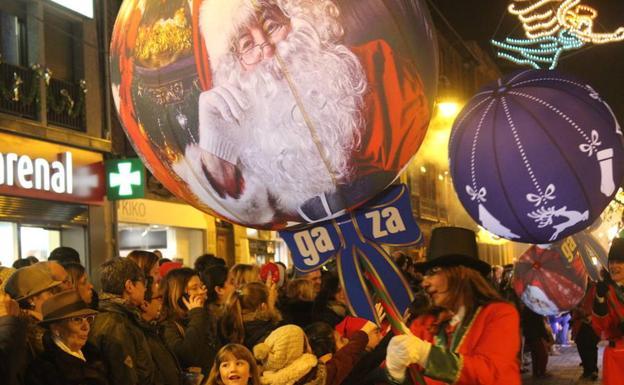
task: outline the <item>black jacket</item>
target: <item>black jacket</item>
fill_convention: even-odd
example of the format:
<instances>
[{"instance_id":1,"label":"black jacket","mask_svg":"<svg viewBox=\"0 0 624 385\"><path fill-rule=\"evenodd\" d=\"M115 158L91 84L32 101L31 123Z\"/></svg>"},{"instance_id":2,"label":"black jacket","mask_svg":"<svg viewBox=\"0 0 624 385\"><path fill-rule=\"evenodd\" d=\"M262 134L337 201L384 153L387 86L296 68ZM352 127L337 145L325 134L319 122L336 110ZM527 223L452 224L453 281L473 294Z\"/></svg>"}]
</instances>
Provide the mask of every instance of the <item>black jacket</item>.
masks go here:
<instances>
[{"instance_id":1,"label":"black jacket","mask_svg":"<svg viewBox=\"0 0 624 385\"><path fill-rule=\"evenodd\" d=\"M145 335L140 326L141 320L138 310L123 304L119 297L103 294L100 298L99 311L91 328L89 336L89 342L99 349L103 356L107 365L110 383L116 385L151 385L156 383L157 371L151 355L151 351Z\"/></svg>"},{"instance_id":2,"label":"black jacket","mask_svg":"<svg viewBox=\"0 0 624 385\"><path fill-rule=\"evenodd\" d=\"M49 332L45 334L43 339L44 349L43 353L34 361L31 364L26 375L26 385L109 385L108 376L106 365L102 357L95 347L87 343L82 350L86 362L65 352L54 343Z\"/></svg>"},{"instance_id":3,"label":"black jacket","mask_svg":"<svg viewBox=\"0 0 624 385\"><path fill-rule=\"evenodd\" d=\"M177 321L172 319L166 320L163 324L163 338L166 345L175 355L182 368L195 367L200 367L205 375L209 373L214 361L217 352L220 347L216 336L211 333L211 327L208 313L205 308L195 308L188 312L188 316L186 319Z\"/></svg>"},{"instance_id":4,"label":"black jacket","mask_svg":"<svg viewBox=\"0 0 624 385\"><path fill-rule=\"evenodd\" d=\"M258 344L264 341L268 336L271 332L281 325L281 323L276 323L272 321L256 320L251 321L247 321L243 323L244 327L244 340L243 344L251 351L253 351L253 347Z\"/></svg>"},{"instance_id":5,"label":"black jacket","mask_svg":"<svg viewBox=\"0 0 624 385\"><path fill-rule=\"evenodd\" d=\"M10 385L15 385L19 384L18 377L25 373L27 363L26 348L26 323L17 317L4 316L0 318L0 376L3 384Z\"/></svg>"},{"instance_id":6,"label":"black jacket","mask_svg":"<svg viewBox=\"0 0 624 385\"><path fill-rule=\"evenodd\" d=\"M325 303L317 301L314 305L313 313L315 321L324 322L334 327L338 324L344 319L347 314L347 310L346 306L334 301L330 301Z\"/></svg>"},{"instance_id":7,"label":"black jacket","mask_svg":"<svg viewBox=\"0 0 624 385\"><path fill-rule=\"evenodd\" d=\"M162 385L182 385L182 371L175 355L164 343L159 332L157 325L152 325L142 322L140 325L146 337L147 342L150 349L151 355L155 365L157 373L155 380L155 384Z\"/></svg>"},{"instance_id":8,"label":"black jacket","mask_svg":"<svg viewBox=\"0 0 624 385\"><path fill-rule=\"evenodd\" d=\"M314 302L310 301L292 300L287 300L280 306L280 310L283 317L283 324L294 324L302 328L304 328L314 322L313 314Z\"/></svg>"}]
</instances>

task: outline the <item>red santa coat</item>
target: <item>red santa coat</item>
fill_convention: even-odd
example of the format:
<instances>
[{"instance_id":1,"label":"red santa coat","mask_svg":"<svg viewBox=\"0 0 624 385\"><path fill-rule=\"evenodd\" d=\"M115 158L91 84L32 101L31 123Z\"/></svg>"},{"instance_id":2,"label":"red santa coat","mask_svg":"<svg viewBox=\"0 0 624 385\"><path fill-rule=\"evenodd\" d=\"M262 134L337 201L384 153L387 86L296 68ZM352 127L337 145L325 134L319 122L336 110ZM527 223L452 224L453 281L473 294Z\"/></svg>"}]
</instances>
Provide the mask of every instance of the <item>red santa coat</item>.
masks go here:
<instances>
[{"instance_id":1,"label":"red santa coat","mask_svg":"<svg viewBox=\"0 0 624 385\"><path fill-rule=\"evenodd\" d=\"M462 385L521 385L518 357L520 346L520 329L518 312L513 305L501 302L479 307L472 316L467 316L455 330L443 338L433 332L436 317L429 315L419 317L410 326L412 333L420 338L432 343L429 358L424 368L419 368L425 379L426 384L431 385L453 384Z\"/></svg>"},{"instance_id":2,"label":"red santa coat","mask_svg":"<svg viewBox=\"0 0 624 385\"><path fill-rule=\"evenodd\" d=\"M600 316L592 313L592 325L597 334L604 339L609 340L610 344L605 348L603 356L603 384L608 385L621 385L624 378L624 334L621 326L624 321L624 299L621 294L617 293L614 287L610 286L609 291L605 299L608 306L608 312L606 316Z\"/></svg>"}]
</instances>

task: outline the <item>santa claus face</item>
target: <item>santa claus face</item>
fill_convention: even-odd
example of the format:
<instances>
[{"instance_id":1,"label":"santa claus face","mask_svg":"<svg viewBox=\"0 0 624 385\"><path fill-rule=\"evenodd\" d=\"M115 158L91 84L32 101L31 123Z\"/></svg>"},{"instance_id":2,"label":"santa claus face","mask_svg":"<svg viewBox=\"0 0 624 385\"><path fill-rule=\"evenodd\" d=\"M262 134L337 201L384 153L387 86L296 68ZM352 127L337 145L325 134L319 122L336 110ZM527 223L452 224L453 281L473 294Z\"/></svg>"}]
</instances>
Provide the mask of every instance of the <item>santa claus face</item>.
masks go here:
<instances>
[{"instance_id":1,"label":"santa claus face","mask_svg":"<svg viewBox=\"0 0 624 385\"><path fill-rule=\"evenodd\" d=\"M235 49L241 65L245 71L251 71L263 60L270 59L274 56L275 50L275 46L286 38L291 31L291 27L288 20L277 7L273 7L264 12L248 26L242 30L235 42Z\"/></svg>"},{"instance_id":2,"label":"santa claus face","mask_svg":"<svg viewBox=\"0 0 624 385\"><path fill-rule=\"evenodd\" d=\"M200 132L200 146L203 138L212 135L225 135L230 143L236 143L239 149L238 163L247 187L251 188L250 181L255 178L263 181L277 211L295 216L298 208L307 200L326 192L332 192L337 184L349 182L353 175L352 165L349 161L359 142L365 123L362 118L363 96L367 87L366 75L357 57L346 46L322 38L329 33L324 30L337 28L323 13L314 20L294 16L290 20L281 13L267 8L240 29L229 56L214 66L214 86L227 89L233 95L238 95L242 109L235 122L213 121L205 127L227 127L218 133ZM306 12L307 18L316 13Z\"/></svg>"}]
</instances>

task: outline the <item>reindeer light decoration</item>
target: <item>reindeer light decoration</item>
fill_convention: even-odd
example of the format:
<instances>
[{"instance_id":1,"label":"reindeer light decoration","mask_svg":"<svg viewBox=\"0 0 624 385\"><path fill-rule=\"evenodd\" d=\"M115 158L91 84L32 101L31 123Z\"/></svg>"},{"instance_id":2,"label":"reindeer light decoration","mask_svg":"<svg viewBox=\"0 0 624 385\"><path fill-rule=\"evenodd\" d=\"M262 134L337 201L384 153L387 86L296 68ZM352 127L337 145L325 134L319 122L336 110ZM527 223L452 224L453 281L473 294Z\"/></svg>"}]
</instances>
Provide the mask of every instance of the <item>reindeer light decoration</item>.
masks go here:
<instances>
[{"instance_id":1,"label":"reindeer light decoration","mask_svg":"<svg viewBox=\"0 0 624 385\"><path fill-rule=\"evenodd\" d=\"M595 21L599 14L594 8L581 4L581 0L514 0L508 8L509 13L518 17L524 29L526 38L518 39L509 37L502 41L492 40L491 43L498 49L497 56L520 65L528 65L536 69L544 68L555 69L563 53L580 48L587 44L602 44L620 41L624 40L624 26L618 27L614 32L594 32Z\"/></svg>"}]
</instances>

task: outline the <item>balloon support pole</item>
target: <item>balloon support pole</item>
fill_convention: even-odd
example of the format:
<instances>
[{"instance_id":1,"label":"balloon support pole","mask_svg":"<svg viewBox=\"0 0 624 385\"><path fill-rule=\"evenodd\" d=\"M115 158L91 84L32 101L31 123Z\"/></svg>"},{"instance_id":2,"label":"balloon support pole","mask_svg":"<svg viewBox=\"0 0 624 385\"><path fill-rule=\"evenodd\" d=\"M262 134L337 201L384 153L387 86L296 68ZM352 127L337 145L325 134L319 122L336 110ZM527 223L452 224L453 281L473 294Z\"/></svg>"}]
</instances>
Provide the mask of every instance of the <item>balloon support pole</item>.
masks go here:
<instances>
[{"instance_id":1,"label":"balloon support pole","mask_svg":"<svg viewBox=\"0 0 624 385\"><path fill-rule=\"evenodd\" d=\"M401 315L388 293L380 278L365 259L361 259L360 261L365 271L365 275L374 292L374 299L380 303L384 310L388 321L392 329L393 334L398 335L407 334L411 335L412 333L403 321ZM408 367L408 372L412 379L413 383L424 385L426 384L422 375L415 367Z\"/></svg>"}]
</instances>

